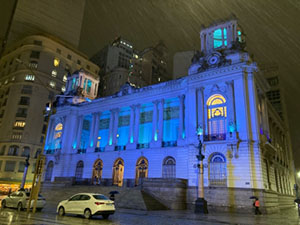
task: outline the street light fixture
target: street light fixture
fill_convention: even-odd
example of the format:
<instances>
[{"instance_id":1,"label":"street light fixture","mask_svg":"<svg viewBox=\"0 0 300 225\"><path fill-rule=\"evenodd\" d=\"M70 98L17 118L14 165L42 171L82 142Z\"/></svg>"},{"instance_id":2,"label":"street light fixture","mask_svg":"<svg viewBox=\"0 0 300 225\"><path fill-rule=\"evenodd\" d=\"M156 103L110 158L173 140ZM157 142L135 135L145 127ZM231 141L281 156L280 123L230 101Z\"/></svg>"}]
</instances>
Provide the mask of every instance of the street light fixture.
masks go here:
<instances>
[{"instance_id":1,"label":"street light fixture","mask_svg":"<svg viewBox=\"0 0 300 225\"><path fill-rule=\"evenodd\" d=\"M300 170L297 174L297 177L300 178Z\"/></svg>"},{"instance_id":2,"label":"street light fixture","mask_svg":"<svg viewBox=\"0 0 300 225\"><path fill-rule=\"evenodd\" d=\"M197 192L198 196L196 201L195 202L195 213L207 214L208 212L207 206L207 202L204 198L204 173L203 160L205 157L202 153L202 148L203 144L202 143L201 138L203 135L203 131L202 127L198 127L197 130L198 139L199 143L198 146L198 150L199 150L198 155L196 155L197 160L198 158L198 162L197 167L199 168L198 177L198 187Z\"/></svg>"}]
</instances>

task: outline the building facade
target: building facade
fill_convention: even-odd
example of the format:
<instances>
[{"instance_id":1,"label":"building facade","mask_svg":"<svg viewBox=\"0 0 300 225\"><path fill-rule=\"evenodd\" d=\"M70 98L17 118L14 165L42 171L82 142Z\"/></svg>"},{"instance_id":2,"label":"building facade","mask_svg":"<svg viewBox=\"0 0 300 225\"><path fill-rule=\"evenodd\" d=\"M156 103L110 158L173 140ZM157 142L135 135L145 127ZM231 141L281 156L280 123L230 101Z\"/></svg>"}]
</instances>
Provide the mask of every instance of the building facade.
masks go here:
<instances>
[{"instance_id":1,"label":"building facade","mask_svg":"<svg viewBox=\"0 0 300 225\"><path fill-rule=\"evenodd\" d=\"M66 90L66 83L68 79L68 74L83 67L89 73L97 77L99 67L89 61L87 57L76 50L69 47L57 39L49 36L37 35L33 35L25 38L8 47L0 61L0 168L0 184L1 191L7 191L7 188L18 188L23 175L25 159L29 154L30 158L30 166L27 178L28 184L32 180L36 157L42 150L45 136L47 119L44 118L43 111L47 102L53 101L56 95L60 94Z\"/></svg>"},{"instance_id":2,"label":"building facade","mask_svg":"<svg viewBox=\"0 0 300 225\"><path fill-rule=\"evenodd\" d=\"M198 183L197 155L198 151L198 135L203 144L205 197L210 207L245 209L249 210L253 207L249 197L253 195L260 197L262 209L272 212L278 211L280 207L293 206L292 188L294 181L291 149L287 140L288 130L267 100L266 95L268 84L244 48L245 44L243 33L236 20L216 24L201 31L201 52L195 53L187 76L179 79L141 88L135 88L126 84L117 95L96 99L88 103L60 106L50 120L49 133L54 135L47 136L46 147L48 148L58 141L61 147L53 153L47 155L45 181L53 181L57 178L68 178L73 177L76 181L100 179L103 185L113 185L130 187L141 184L141 178L167 180L171 183L177 179L185 180L187 184L184 191L186 197L182 205L192 206L196 198L196 187ZM162 202L175 201L177 191L170 189L166 194L157 196ZM61 139L55 139L55 127L60 127ZM273 129L270 120L276 123L277 129Z\"/></svg>"},{"instance_id":3,"label":"building facade","mask_svg":"<svg viewBox=\"0 0 300 225\"><path fill-rule=\"evenodd\" d=\"M166 81L168 78L166 60L167 54L167 50L164 44L160 42L156 46L147 48L142 51L137 51L130 42L118 36L111 44L106 46L93 56L91 60L101 68L99 75L101 79L99 93L100 96L108 96L117 93L125 83L129 83L135 87L141 87Z\"/></svg>"}]
</instances>

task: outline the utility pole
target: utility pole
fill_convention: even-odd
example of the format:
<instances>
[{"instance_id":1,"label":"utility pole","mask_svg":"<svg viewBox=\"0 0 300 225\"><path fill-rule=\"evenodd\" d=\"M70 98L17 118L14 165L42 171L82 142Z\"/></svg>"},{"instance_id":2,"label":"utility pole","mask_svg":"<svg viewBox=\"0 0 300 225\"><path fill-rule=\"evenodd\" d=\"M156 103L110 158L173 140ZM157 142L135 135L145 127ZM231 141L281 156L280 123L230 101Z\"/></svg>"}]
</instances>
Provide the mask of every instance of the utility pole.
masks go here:
<instances>
[{"instance_id":1,"label":"utility pole","mask_svg":"<svg viewBox=\"0 0 300 225\"><path fill-rule=\"evenodd\" d=\"M27 155L27 157L25 161L25 166L23 175L22 182L20 188L20 190L24 190L24 186L25 186L26 179L28 168L30 164L29 161L29 157L31 156Z\"/></svg>"}]
</instances>

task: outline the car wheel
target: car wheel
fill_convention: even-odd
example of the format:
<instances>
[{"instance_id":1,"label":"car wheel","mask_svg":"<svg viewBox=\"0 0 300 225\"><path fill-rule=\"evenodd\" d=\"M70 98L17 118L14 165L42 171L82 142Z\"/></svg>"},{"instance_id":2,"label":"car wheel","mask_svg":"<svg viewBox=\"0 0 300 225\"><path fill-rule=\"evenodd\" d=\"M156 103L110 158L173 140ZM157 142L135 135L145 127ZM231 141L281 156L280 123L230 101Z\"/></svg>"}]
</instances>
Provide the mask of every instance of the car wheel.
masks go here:
<instances>
[{"instance_id":1,"label":"car wheel","mask_svg":"<svg viewBox=\"0 0 300 225\"><path fill-rule=\"evenodd\" d=\"M2 200L1 204L1 208L6 208L6 201L4 200Z\"/></svg>"},{"instance_id":2,"label":"car wheel","mask_svg":"<svg viewBox=\"0 0 300 225\"><path fill-rule=\"evenodd\" d=\"M103 219L108 219L109 215L110 214L106 214L102 215Z\"/></svg>"},{"instance_id":3,"label":"car wheel","mask_svg":"<svg viewBox=\"0 0 300 225\"><path fill-rule=\"evenodd\" d=\"M86 209L84 212L84 216L87 220L88 219L91 217L91 213L90 209Z\"/></svg>"},{"instance_id":4,"label":"car wheel","mask_svg":"<svg viewBox=\"0 0 300 225\"><path fill-rule=\"evenodd\" d=\"M23 209L22 203L20 201L17 206L17 210L20 211L24 210Z\"/></svg>"},{"instance_id":5,"label":"car wheel","mask_svg":"<svg viewBox=\"0 0 300 225\"><path fill-rule=\"evenodd\" d=\"M64 216L65 214L65 212L64 207L60 207L58 211L59 216Z\"/></svg>"}]
</instances>

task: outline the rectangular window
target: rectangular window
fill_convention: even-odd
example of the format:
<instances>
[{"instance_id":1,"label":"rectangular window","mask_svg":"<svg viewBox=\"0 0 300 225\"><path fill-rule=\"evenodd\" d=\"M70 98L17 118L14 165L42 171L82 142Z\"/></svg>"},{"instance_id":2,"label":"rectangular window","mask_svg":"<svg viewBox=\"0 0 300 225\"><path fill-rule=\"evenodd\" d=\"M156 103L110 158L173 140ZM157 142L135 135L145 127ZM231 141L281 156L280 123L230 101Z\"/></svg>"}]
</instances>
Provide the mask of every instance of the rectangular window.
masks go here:
<instances>
[{"instance_id":1,"label":"rectangular window","mask_svg":"<svg viewBox=\"0 0 300 225\"><path fill-rule=\"evenodd\" d=\"M26 118L27 116L27 108L18 108L16 115L16 117L21 117Z\"/></svg>"},{"instance_id":2,"label":"rectangular window","mask_svg":"<svg viewBox=\"0 0 300 225\"><path fill-rule=\"evenodd\" d=\"M30 103L30 98L29 97L21 96L21 98L19 104L20 105L29 105Z\"/></svg>"},{"instance_id":3,"label":"rectangular window","mask_svg":"<svg viewBox=\"0 0 300 225\"><path fill-rule=\"evenodd\" d=\"M5 172L14 172L16 164L16 162L14 161L6 161L5 168Z\"/></svg>"},{"instance_id":4,"label":"rectangular window","mask_svg":"<svg viewBox=\"0 0 300 225\"><path fill-rule=\"evenodd\" d=\"M23 130L26 124L26 122L24 121L15 121L14 125L14 129L18 129Z\"/></svg>"},{"instance_id":5,"label":"rectangular window","mask_svg":"<svg viewBox=\"0 0 300 225\"><path fill-rule=\"evenodd\" d=\"M56 52L59 54L61 54L61 49L56 49Z\"/></svg>"},{"instance_id":6,"label":"rectangular window","mask_svg":"<svg viewBox=\"0 0 300 225\"><path fill-rule=\"evenodd\" d=\"M44 139L44 136L41 136L40 141L40 143L43 143Z\"/></svg>"},{"instance_id":7,"label":"rectangular window","mask_svg":"<svg viewBox=\"0 0 300 225\"><path fill-rule=\"evenodd\" d=\"M72 58L72 56L68 54L67 57L70 61Z\"/></svg>"},{"instance_id":8,"label":"rectangular window","mask_svg":"<svg viewBox=\"0 0 300 225\"><path fill-rule=\"evenodd\" d=\"M19 165L18 172L24 172L25 166L25 162L19 162Z\"/></svg>"},{"instance_id":9,"label":"rectangular window","mask_svg":"<svg viewBox=\"0 0 300 225\"><path fill-rule=\"evenodd\" d=\"M2 162L4 161L0 160L0 171L2 171Z\"/></svg>"},{"instance_id":10,"label":"rectangular window","mask_svg":"<svg viewBox=\"0 0 300 225\"><path fill-rule=\"evenodd\" d=\"M35 172L36 164L35 162L33 165L32 163L32 173L34 173Z\"/></svg>"},{"instance_id":11,"label":"rectangular window","mask_svg":"<svg viewBox=\"0 0 300 225\"><path fill-rule=\"evenodd\" d=\"M56 84L54 81L50 81L49 84L49 85L51 88L55 88Z\"/></svg>"},{"instance_id":12,"label":"rectangular window","mask_svg":"<svg viewBox=\"0 0 300 225\"><path fill-rule=\"evenodd\" d=\"M2 106L6 106L7 102L7 98L6 100L5 98L2 104Z\"/></svg>"},{"instance_id":13,"label":"rectangular window","mask_svg":"<svg viewBox=\"0 0 300 225\"><path fill-rule=\"evenodd\" d=\"M12 139L15 140L21 140L22 138L22 133L15 133L15 131L12 135Z\"/></svg>"},{"instance_id":14,"label":"rectangular window","mask_svg":"<svg viewBox=\"0 0 300 225\"><path fill-rule=\"evenodd\" d=\"M40 52L38 51L32 51L30 57L30 58L39 59L40 55Z\"/></svg>"},{"instance_id":15,"label":"rectangular window","mask_svg":"<svg viewBox=\"0 0 300 225\"><path fill-rule=\"evenodd\" d=\"M38 62L36 61L30 61L29 66L29 68L33 69L37 69L38 65Z\"/></svg>"},{"instance_id":16,"label":"rectangular window","mask_svg":"<svg viewBox=\"0 0 300 225\"><path fill-rule=\"evenodd\" d=\"M35 75L34 75L29 74L25 75L25 81L34 81L35 79Z\"/></svg>"},{"instance_id":17,"label":"rectangular window","mask_svg":"<svg viewBox=\"0 0 300 225\"><path fill-rule=\"evenodd\" d=\"M44 123L42 130L42 134L45 134L46 132L46 125Z\"/></svg>"},{"instance_id":18,"label":"rectangular window","mask_svg":"<svg viewBox=\"0 0 300 225\"><path fill-rule=\"evenodd\" d=\"M21 92L21 94L28 94L28 95L32 94L32 86L30 85L23 85Z\"/></svg>"},{"instance_id":19,"label":"rectangular window","mask_svg":"<svg viewBox=\"0 0 300 225\"><path fill-rule=\"evenodd\" d=\"M81 61L79 60L77 60L77 64L80 65L81 65Z\"/></svg>"}]
</instances>

